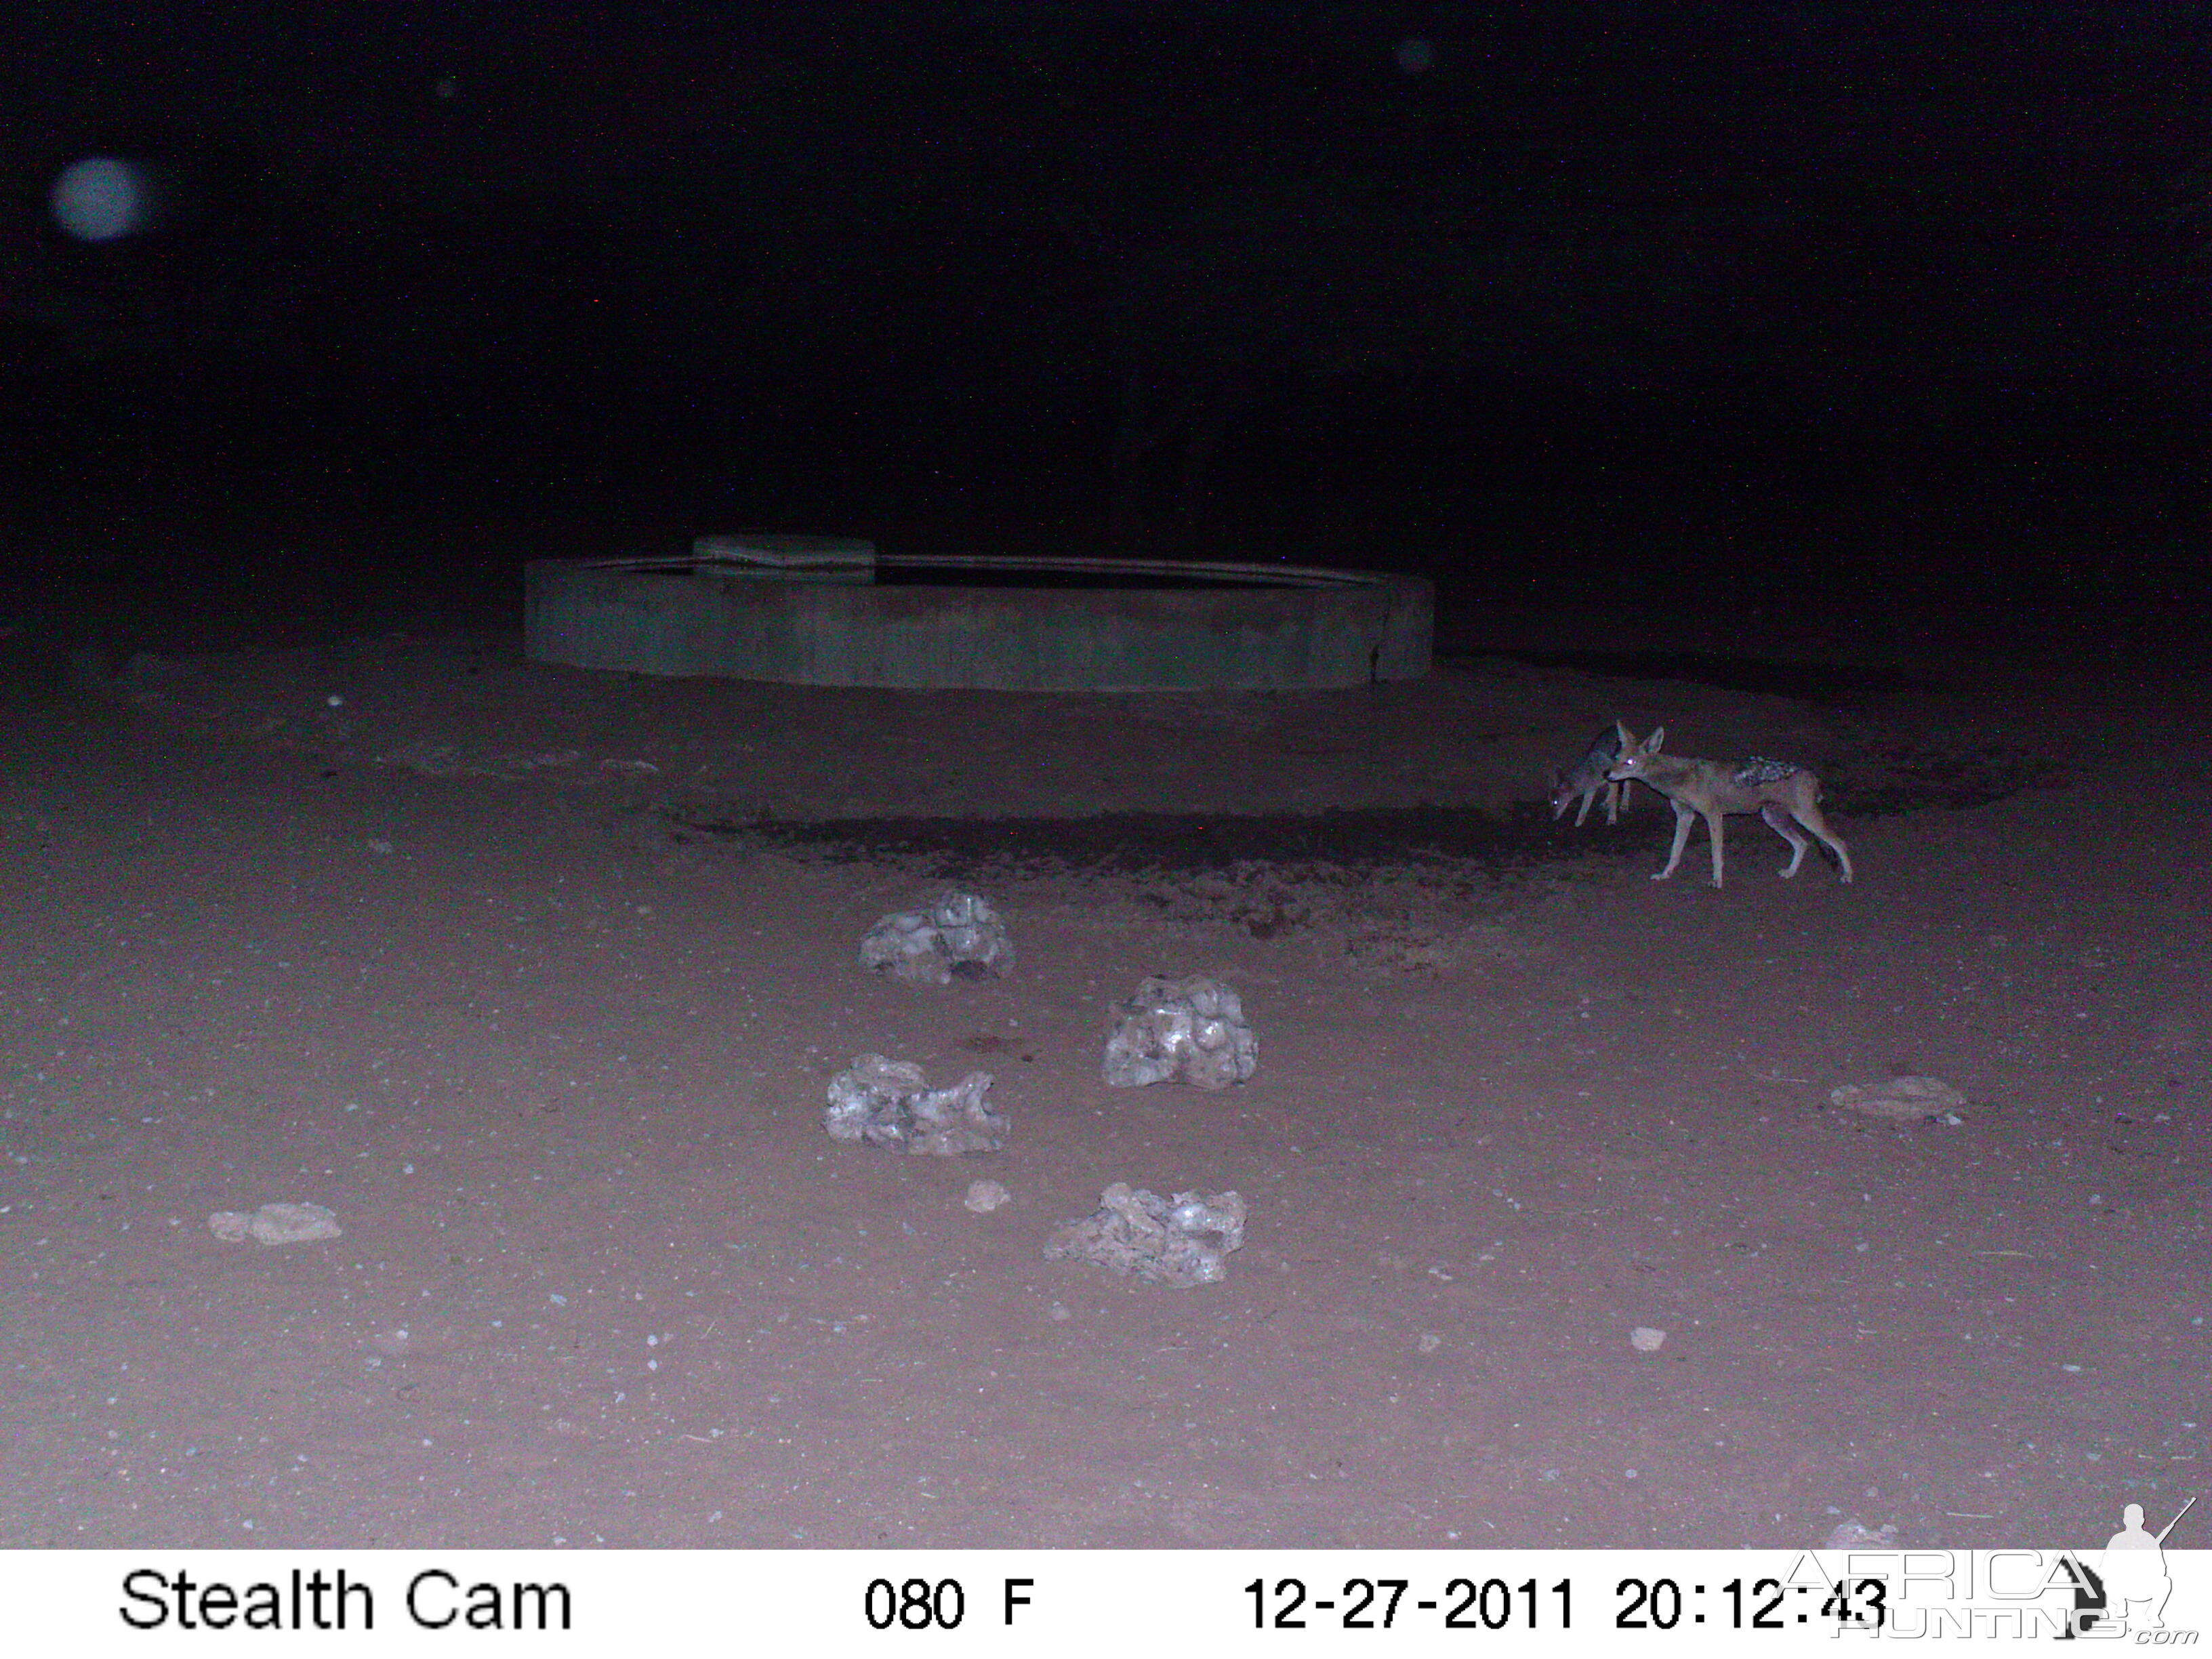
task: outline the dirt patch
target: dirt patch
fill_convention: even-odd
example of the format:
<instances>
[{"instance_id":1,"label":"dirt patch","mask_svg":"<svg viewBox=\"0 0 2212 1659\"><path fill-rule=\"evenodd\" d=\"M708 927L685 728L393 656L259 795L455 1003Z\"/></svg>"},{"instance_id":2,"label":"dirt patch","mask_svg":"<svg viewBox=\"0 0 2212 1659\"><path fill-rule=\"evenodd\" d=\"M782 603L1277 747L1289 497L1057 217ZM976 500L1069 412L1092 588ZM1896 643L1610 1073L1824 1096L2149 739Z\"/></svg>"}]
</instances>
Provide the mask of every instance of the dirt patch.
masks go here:
<instances>
[{"instance_id":1,"label":"dirt patch","mask_svg":"<svg viewBox=\"0 0 2212 1659\"><path fill-rule=\"evenodd\" d=\"M676 816L677 827L754 847L808 851L842 863L891 858L944 878L1043 874L1081 869L1122 873L1218 871L1257 862L1357 870L1414 860L1464 860L1498 868L1559 855L1562 846L1547 813L1529 804L1504 817L1427 806L1396 810L1328 811L1311 815L1105 814L1079 818L877 818L799 823ZM1592 845L1617 845L1624 839L1617 830L1591 837Z\"/></svg>"},{"instance_id":2,"label":"dirt patch","mask_svg":"<svg viewBox=\"0 0 2212 1659\"><path fill-rule=\"evenodd\" d=\"M1711 652L1650 648L1630 649L1565 648L1458 654L1452 659L1475 665L1488 659L1522 663L1546 669L1569 669L1595 677L1629 681L1678 681L1732 691L1777 696L1809 703L1853 706L1891 701L1904 696L1932 693L1941 689L1931 680L1896 669L1829 661L1787 661Z\"/></svg>"},{"instance_id":3,"label":"dirt patch","mask_svg":"<svg viewBox=\"0 0 2212 1659\"><path fill-rule=\"evenodd\" d=\"M1039 699L644 684L533 669L507 650L385 640L336 650L142 662L102 677L100 700L18 699L1 769L0 981L8 1179L0 1194L1 1545L377 1547L1796 1545L1856 1522L1912 1547L2101 1541L2128 1501L2163 1523L2205 1465L2207 1089L2204 804L2140 788L2141 762L2196 743L2203 712L2177 690L1932 692L1827 702L1803 686L1703 684L1488 658L1419 685L1326 696ZM1729 886L1652 882L1671 819L1639 798L1615 830L1551 822L1542 780L1616 716L1702 753L1785 753L1823 770L1860 879L1773 876L1784 849L1753 820L1732 836ZM1114 1011L1148 975L1202 975L1234 991L1258 1041L1251 1080L1224 1090L1109 1087L1101 1066ZM955 1079L989 1055L1005 1147L951 1159L899 1157L823 1133L829 1080L870 1053ZM1240 1197L1243 1242L1218 1281L1167 1291L1044 1252L1112 1188ZM1006 977L908 985L861 968L862 934L953 878L990 899L1017 948ZM206 1218L276 1200L326 1207L337 1235L268 1249L215 1238ZM1832 1090L1939 1077L1966 1104L1908 1123L1835 1107Z\"/></svg>"},{"instance_id":4,"label":"dirt patch","mask_svg":"<svg viewBox=\"0 0 2212 1659\"><path fill-rule=\"evenodd\" d=\"M1986 743L1936 750L1872 733L1822 774L1828 797L1839 810L1868 818L1936 809L1954 811L1995 804L2025 792L2059 789L2074 781L2074 769L2053 757Z\"/></svg>"},{"instance_id":5,"label":"dirt patch","mask_svg":"<svg viewBox=\"0 0 2212 1659\"><path fill-rule=\"evenodd\" d=\"M783 823L769 815L744 820L676 809L667 816L675 832L720 837L738 845L808 851L840 862L892 859L948 880L1082 868L1121 872L1224 870L1252 862L1357 870L1414 861L1467 861L1493 872L1560 859L1564 853L1618 854L1648 846L1654 816L1649 812L1610 827L1597 820L1572 831L1572 843L1546 807L1533 800L1516 803L1503 813L1425 805L1395 809L1328 809L1311 814L1103 813L1077 818L877 817ZM2073 774L2058 761L1989 744L1938 750L1889 740L1872 740L1822 770L1826 799L1838 811L1865 817L1990 805L2025 791L2063 787Z\"/></svg>"}]
</instances>

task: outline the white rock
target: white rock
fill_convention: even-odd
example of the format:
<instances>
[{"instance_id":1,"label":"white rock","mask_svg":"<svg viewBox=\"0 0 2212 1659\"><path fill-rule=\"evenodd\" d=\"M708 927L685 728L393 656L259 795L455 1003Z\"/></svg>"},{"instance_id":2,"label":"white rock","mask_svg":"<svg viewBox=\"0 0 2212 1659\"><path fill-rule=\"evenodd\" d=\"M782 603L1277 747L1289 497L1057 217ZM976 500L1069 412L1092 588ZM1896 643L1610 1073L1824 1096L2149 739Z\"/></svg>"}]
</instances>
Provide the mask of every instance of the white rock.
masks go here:
<instances>
[{"instance_id":1,"label":"white rock","mask_svg":"<svg viewBox=\"0 0 2212 1659\"><path fill-rule=\"evenodd\" d=\"M1886 1523L1878 1529L1869 1529L1856 1516L1833 1528L1824 1540L1821 1547L1832 1550L1865 1548L1892 1548L1895 1547L1899 1528L1893 1523Z\"/></svg>"},{"instance_id":2,"label":"white rock","mask_svg":"<svg viewBox=\"0 0 2212 1659\"><path fill-rule=\"evenodd\" d=\"M1844 1085L1830 1091L1829 1100L1834 1106L1894 1121L1911 1121L1955 1114L1967 1103L1964 1096L1947 1084L1931 1077L1906 1073L1879 1085Z\"/></svg>"},{"instance_id":3,"label":"white rock","mask_svg":"<svg viewBox=\"0 0 2212 1659\"><path fill-rule=\"evenodd\" d=\"M216 1212L210 1217L210 1227L217 1237L228 1242L240 1242L250 1237L265 1244L284 1244L342 1237L333 1211L314 1204L267 1203L252 1215L238 1212Z\"/></svg>"},{"instance_id":4,"label":"white rock","mask_svg":"<svg viewBox=\"0 0 2212 1659\"><path fill-rule=\"evenodd\" d=\"M1000 1150L1011 1127L1006 1118L992 1111L985 1097L994 1079L989 1073L973 1072L955 1085L932 1090L920 1066L864 1054L830 1082L824 1126L836 1139L902 1147L912 1152L945 1156Z\"/></svg>"},{"instance_id":5,"label":"white rock","mask_svg":"<svg viewBox=\"0 0 2212 1659\"><path fill-rule=\"evenodd\" d=\"M965 1207L976 1214L988 1213L1003 1206L1011 1201L1011 1194L1002 1184L994 1181L979 1180L970 1183L963 1200Z\"/></svg>"},{"instance_id":6,"label":"white rock","mask_svg":"<svg viewBox=\"0 0 2212 1659\"><path fill-rule=\"evenodd\" d=\"M1182 1192L1168 1200L1118 1182L1103 1191L1101 1207L1094 1215L1058 1229L1044 1251L1048 1257L1073 1257L1149 1281L1188 1286L1219 1281L1225 1274L1225 1257L1243 1245L1246 1212L1245 1202L1235 1190L1208 1195Z\"/></svg>"},{"instance_id":7,"label":"white rock","mask_svg":"<svg viewBox=\"0 0 2212 1659\"><path fill-rule=\"evenodd\" d=\"M995 909L980 896L949 890L920 909L884 916L866 932L860 945L860 963L872 971L914 982L943 984L955 978L981 978L1003 975L1012 967L1014 948Z\"/></svg>"},{"instance_id":8,"label":"white rock","mask_svg":"<svg viewBox=\"0 0 2212 1659\"><path fill-rule=\"evenodd\" d=\"M1235 991L1200 975L1176 978L1150 976L1140 983L1133 997L1116 1008L1116 1024L1108 1040L1103 1066L1104 1079L1114 1087L1141 1086L1162 1081L1183 1081L1205 1089L1217 1089L1249 1080L1256 1067L1256 1041Z\"/></svg>"}]
</instances>

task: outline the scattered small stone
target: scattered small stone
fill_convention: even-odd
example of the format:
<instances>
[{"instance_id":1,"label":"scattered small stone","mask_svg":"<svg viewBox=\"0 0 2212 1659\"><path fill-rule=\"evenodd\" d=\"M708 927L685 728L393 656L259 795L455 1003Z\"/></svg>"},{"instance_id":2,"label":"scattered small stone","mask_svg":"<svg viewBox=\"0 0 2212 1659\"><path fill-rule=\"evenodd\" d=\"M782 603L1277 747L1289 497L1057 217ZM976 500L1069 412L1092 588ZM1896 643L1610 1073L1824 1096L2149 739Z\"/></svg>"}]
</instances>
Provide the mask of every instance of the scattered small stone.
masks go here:
<instances>
[{"instance_id":1,"label":"scattered small stone","mask_svg":"<svg viewBox=\"0 0 2212 1659\"><path fill-rule=\"evenodd\" d=\"M902 1146L909 1152L945 1156L999 1151L1003 1146L1010 1127L1007 1119L991 1111L984 1098L994 1080L990 1073L973 1072L956 1085L931 1090L920 1066L871 1054L856 1057L851 1067L835 1077L829 1085L825 1124L833 1139L866 1141L873 1146Z\"/></svg>"},{"instance_id":2,"label":"scattered small stone","mask_svg":"<svg viewBox=\"0 0 2212 1659\"><path fill-rule=\"evenodd\" d=\"M995 1181L978 1180L970 1183L963 1200L965 1208L977 1214L988 1213L1003 1206L1011 1201L1011 1195L1006 1187Z\"/></svg>"},{"instance_id":3,"label":"scattered small stone","mask_svg":"<svg viewBox=\"0 0 2212 1659\"><path fill-rule=\"evenodd\" d=\"M1865 1547L1885 1548L1894 1547L1899 1528L1894 1523L1885 1524L1876 1530L1866 1528L1856 1516L1832 1528L1820 1547L1832 1551Z\"/></svg>"},{"instance_id":4,"label":"scattered small stone","mask_svg":"<svg viewBox=\"0 0 2212 1659\"><path fill-rule=\"evenodd\" d=\"M1632 1348L1640 1352L1650 1353L1657 1352L1662 1347L1667 1339L1668 1332L1654 1328L1637 1327L1630 1334L1630 1340Z\"/></svg>"},{"instance_id":5,"label":"scattered small stone","mask_svg":"<svg viewBox=\"0 0 2212 1659\"><path fill-rule=\"evenodd\" d=\"M1012 965L1013 947L995 908L979 896L950 890L919 910L886 915L869 929L860 945L860 962L867 969L911 982L944 984L954 978L979 979L1004 975Z\"/></svg>"},{"instance_id":6,"label":"scattered small stone","mask_svg":"<svg viewBox=\"0 0 2212 1659\"><path fill-rule=\"evenodd\" d=\"M1442 1338L1432 1333L1422 1333L1418 1340L1418 1351L1424 1355L1431 1355L1439 1351L1442 1346Z\"/></svg>"},{"instance_id":7,"label":"scattered small stone","mask_svg":"<svg viewBox=\"0 0 2212 1659\"><path fill-rule=\"evenodd\" d=\"M1256 1067L1256 1042L1235 991L1206 976L1146 977L1133 998L1117 1007L1115 1025L1108 1040L1103 1068L1106 1083L1120 1088L1178 1079L1204 1089L1218 1089L1249 1080Z\"/></svg>"},{"instance_id":8,"label":"scattered small stone","mask_svg":"<svg viewBox=\"0 0 2212 1659\"><path fill-rule=\"evenodd\" d=\"M1117 1182L1103 1191L1101 1208L1091 1217L1064 1225L1055 1232L1044 1250L1048 1257L1081 1259L1149 1281L1188 1286L1219 1281L1225 1275L1225 1257L1243 1245L1247 1208L1237 1191L1206 1195L1186 1191L1165 1200L1152 1192Z\"/></svg>"},{"instance_id":9,"label":"scattered small stone","mask_svg":"<svg viewBox=\"0 0 2212 1659\"><path fill-rule=\"evenodd\" d=\"M1830 1091L1829 1098L1832 1105L1893 1121L1914 1121L1956 1113L1966 1104L1965 1097L1949 1085L1933 1077L1905 1074L1879 1085L1844 1085Z\"/></svg>"},{"instance_id":10,"label":"scattered small stone","mask_svg":"<svg viewBox=\"0 0 2212 1659\"><path fill-rule=\"evenodd\" d=\"M250 1215L241 1212L216 1212L210 1217L210 1227L217 1237L227 1242L240 1242L250 1237L265 1244L285 1244L341 1237L333 1211L314 1204L270 1203Z\"/></svg>"}]
</instances>

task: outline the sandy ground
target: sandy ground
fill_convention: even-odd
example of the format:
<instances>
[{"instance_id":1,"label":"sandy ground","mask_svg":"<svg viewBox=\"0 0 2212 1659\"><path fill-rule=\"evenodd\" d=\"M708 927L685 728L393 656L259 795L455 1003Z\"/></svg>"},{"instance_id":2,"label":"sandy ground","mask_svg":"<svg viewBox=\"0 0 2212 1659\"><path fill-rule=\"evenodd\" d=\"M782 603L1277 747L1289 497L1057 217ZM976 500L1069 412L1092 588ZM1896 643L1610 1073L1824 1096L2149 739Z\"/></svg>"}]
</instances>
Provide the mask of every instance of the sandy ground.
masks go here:
<instances>
[{"instance_id":1,"label":"sandy ground","mask_svg":"<svg viewBox=\"0 0 2212 1659\"><path fill-rule=\"evenodd\" d=\"M1803 1546L1853 1518L1917 1546L2101 1543L2132 1501L2159 1523L2206 1478L2207 799L2191 778L2205 711L2126 683L1860 672L1764 690L1468 653L1420 685L1285 697L920 696L643 682L529 667L509 640L451 638L84 668L100 696L15 688L0 793L0 1546ZM1775 878L1780 846L1755 820L1734 820L1728 888L1707 887L1702 834L1677 880L1654 884L1668 820L1644 796L1616 831L1550 822L1538 780L1616 714L1690 753L1783 752L1821 768L1860 877ZM1237 1090L1109 1089L1099 1073L1109 1005L1151 971L1214 973L1242 993L1261 1042L1258 1074ZM1250 1237L1218 1285L1165 1289L1042 1253L1113 1181L1244 1194ZM1003 1153L942 1160L831 1142L821 1118L829 1076L866 1051L918 1060L939 1081L984 1067L1014 1131ZM1020 953L1008 979L916 988L859 970L862 930L955 878L1002 907ZM1891 1122L1832 1107L1832 1087L1932 1074L1965 1094L1960 1121ZM343 1236L289 1246L220 1241L208 1217L276 1200L328 1206ZM961 1202L975 1178L1002 1181L1014 1201L981 1216Z\"/></svg>"}]
</instances>

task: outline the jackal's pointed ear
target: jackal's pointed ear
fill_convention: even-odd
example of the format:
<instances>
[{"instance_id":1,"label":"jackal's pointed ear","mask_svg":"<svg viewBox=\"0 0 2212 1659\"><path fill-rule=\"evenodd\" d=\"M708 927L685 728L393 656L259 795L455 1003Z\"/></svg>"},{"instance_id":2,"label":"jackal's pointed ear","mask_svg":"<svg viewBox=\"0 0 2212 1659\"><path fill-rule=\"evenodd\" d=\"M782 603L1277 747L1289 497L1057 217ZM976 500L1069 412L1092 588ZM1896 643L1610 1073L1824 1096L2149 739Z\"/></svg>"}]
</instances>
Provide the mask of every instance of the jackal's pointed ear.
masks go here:
<instances>
[{"instance_id":1,"label":"jackal's pointed ear","mask_svg":"<svg viewBox=\"0 0 2212 1659\"><path fill-rule=\"evenodd\" d=\"M1655 754L1660 750L1664 737L1664 726L1655 728L1643 742L1639 752L1647 755Z\"/></svg>"},{"instance_id":2,"label":"jackal's pointed ear","mask_svg":"<svg viewBox=\"0 0 2212 1659\"><path fill-rule=\"evenodd\" d=\"M1634 746L1635 739L1624 723L1616 719L1616 730L1620 752L1626 752Z\"/></svg>"}]
</instances>

